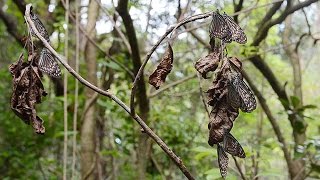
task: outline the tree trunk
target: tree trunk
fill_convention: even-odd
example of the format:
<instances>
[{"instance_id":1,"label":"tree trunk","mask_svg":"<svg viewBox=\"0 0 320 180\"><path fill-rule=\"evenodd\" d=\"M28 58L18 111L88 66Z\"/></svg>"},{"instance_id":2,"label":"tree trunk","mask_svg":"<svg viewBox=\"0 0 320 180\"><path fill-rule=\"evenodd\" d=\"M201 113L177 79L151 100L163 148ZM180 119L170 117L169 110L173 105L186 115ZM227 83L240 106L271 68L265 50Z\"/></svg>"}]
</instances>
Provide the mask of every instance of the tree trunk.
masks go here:
<instances>
[{"instance_id":1,"label":"tree trunk","mask_svg":"<svg viewBox=\"0 0 320 180\"><path fill-rule=\"evenodd\" d=\"M292 27L291 25L292 21L292 17L291 15L286 18L285 23L285 29L283 35L283 42L285 51L290 60L292 66L293 72L293 82L294 88L293 95L300 99L300 103L297 105L301 107L303 104L302 86L301 75L301 68L299 55L297 51L294 46L291 45L290 39L290 35L292 31ZM306 139L306 130L307 124L303 119L303 117L299 117L299 122L295 122L293 125L293 134L295 145L295 152L297 152L297 149L299 145L303 145ZM299 158L300 159L296 159L291 162L291 166L289 170L290 172L291 178L301 179L304 177L305 173L305 163L303 159ZM300 125L294 125L298 123L302 123L303 127L302 129Z\"/></svg>"},{"instance_id":2,"label":"tree trunk","mask_svg":"<svg viewBox=\"0 0 320 180\"><path fill-rule=\"evenodd\" d=\"M89 106L87 110L84 115L84 118L82 123L81 132L81 175L83 179L92 180L97 179L97 172L95 171L96 163L96 132L95 134L96 126L96 109L94 103L88 104L95 93L92 90L86 89L86 95L87 99L85 107ZM89 41L86 41L85 50L85 58L87 69L87 80L95 85L97 81L96 74L96 56L97 54L95 46ZM99 6L95 0L91 0L89 4L88 11L88 19L87 26L86 30L90 38L95 38L96 34L95 28L96 20L98 16L98 12Z\"/></svg>"},{"instance_id":3,"label":"tree trunk","mask_svg":"<svg viewBox=\"0 0 320 180\"><path fill-rule=\"evenodd\" d=\"M128 40L132 51L133 71L135 76L136 76L141 65L141 61L138 43L133 22L128 10L128 0L120 0L118 4L117 10L121 17L123 21L125 27ZM140 133L138 140L138 146L136 151L137 157L137 168L139 179L142 180L146 179L146 175L147 163L149 159L150 161L151 142L150 138L144 133ZM139 107L139 114L142 119L147 122L149 111L149 100L146 94L146 86L144 81L143 74L137 84L137 100Z\"/></svg>"}]
</instances>

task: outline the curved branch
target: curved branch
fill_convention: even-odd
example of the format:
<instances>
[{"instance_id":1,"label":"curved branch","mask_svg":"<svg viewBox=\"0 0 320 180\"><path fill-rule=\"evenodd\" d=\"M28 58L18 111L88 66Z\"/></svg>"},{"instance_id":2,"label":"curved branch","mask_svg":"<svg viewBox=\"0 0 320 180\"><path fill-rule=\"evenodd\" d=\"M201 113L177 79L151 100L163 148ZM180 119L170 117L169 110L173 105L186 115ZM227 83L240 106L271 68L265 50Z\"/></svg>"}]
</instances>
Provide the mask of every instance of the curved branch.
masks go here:
<instances>
[{"instance_id":1,"label":"curved branch","mask_svg":"<svg viewBox=\"0 0 320 180\"><path fill-rule=\"evenodd\" d=\"M59 61L68 71L71 75L72 75L81 83L87 87L98 93L111 99L115 102L127 112L143 129L163 150L174 162L184 174L188 179L194 179L190 172L188 170L185 166L180 158L162 141L160 137L155 134L144 122L139 116L135 114L133 116L128 106L125 104L116 96L109 91L107 89L106 91L101 89L87 81L72 69L69 64L66 63L66 58L58 54L49 44L40 34L36 28L30 17L30 10L31 4L28 4L26 7L25 17L28 23L35 33L37 37L41 40L45 47L49 49L50 52L54 54L54 55Z\"/></svg>"},{"instance_id":2,"label":"curved branch","mask_svg":"<svg viewBox=\"0 0 320 180\"><path fill-rule=\"evenodd\" d=\"M291 7L286 9L279 17L275 19L270 19L273 17L271 16L267 18L270 20L264 21L260 21L263 23L259 29L254 39L252 44L253 46L257 46L265 39L268 34L268 32L271 27L284 21L287 16L293 13L298 10L299 10L316 2L320 0L309 0L295 5ZM274 7L279 4L277 3L272 7ZM275 13L271 14L274 15L274 14ZM268 16L268 13L267 14Z\"/></svg>"},{"instance_id":3,"label":"curved branch","mask_svg":"<svg viewBox=\"0 0 320 180\"><path fill-rule=\"evenodd\" d=\"M132 91L131 92L131 96L130 107L132 108L134 105L134 98L136 90L137 83L141 77L143 73L145 67L148 61L153 53L161 43L171 32L187 23L201 19L203 19L211 16L212 12L208 12L206 13L200 14L186 18L175 25L170 27L165 33L157 42L151 49L147 54L144 59L142 65L141 65L133 83Z\"/></svg>"}]
</instances>

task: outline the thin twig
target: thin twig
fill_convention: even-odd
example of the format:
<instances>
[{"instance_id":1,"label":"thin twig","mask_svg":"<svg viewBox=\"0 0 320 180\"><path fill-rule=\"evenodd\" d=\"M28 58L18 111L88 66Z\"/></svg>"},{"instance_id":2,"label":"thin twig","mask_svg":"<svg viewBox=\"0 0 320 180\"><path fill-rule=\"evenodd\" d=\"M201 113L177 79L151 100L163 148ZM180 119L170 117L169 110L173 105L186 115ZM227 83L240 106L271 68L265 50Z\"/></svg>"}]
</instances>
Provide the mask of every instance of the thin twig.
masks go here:
<instances>
[{"instance_id":1,"label":"thin twig","mask_svg":"<svg viewBox=\"0 0 320 180\"><path fill-rule=\"evenodd\" d=\"M145 29L145 33L147 33L149 25L149 23L151 16L150 12L152 9L152 0L150 0L149 3L148 7L147 20L147 24Z\"/></svg>"},{"instance_id":2,"label":"thin twig","mask_svg":"<svg viewBox=\"0 0 320 180\"><path fill-rule=\"evenodd\" d=\"M134 75L130 69L129 69L124 65L120 63L116 60L102 48L98 45L96 41L90 37L86 30L81 26L80 25L78 26L80 30L93 45L97 47L96 48L102 52L110 61L115 63L121 68L125 71L133 78L134 78ZM69 16L73 22L76 22L75 17L73 17L70 13ZM65 8L66 8L64 3L62 3L64 7Z\"/></svg>"},{"instance_id":3,"label":"thin twig","mask_svg":"<svg viewBox=\"0 0 320 180\"><path fill-rule=\"evenodd\" d=\"M63 92L64 96L64 135L63 154L63 180L66 180L67 178L67 164L68 150L67 152L68 146L68 94L67 90L68 84L68 73L64 73L64 88ZM65 32L65 40L64 53L67 58L68 56L68 43L69 33L68 29L69 23L69 0L66 0L65 5L66 3L65 18L66 27ZM68 64L68 59L66 59L66 60Z\"/></svg>"},{"instance_id":4,"label":"thin twig","mask_svg":"<svg viewBox=\"0 0 320 180\"><path fill-rule=\"evenodd\" d=\"M272 114L270 109L266 102L265 98L263 96L246 73L243 70L242 72L243 76L246 80L254 93L256 96L269 121L271 124L276 135L278 140L282 145L280 145L281 148L284 154L285 159L287 163L288 168L290 168L291 164L291 156L286 142L281 131L278 123L275 118Z\"/></svg>"},{"instance_id":5,"label":"thin twig","mask_svg":"<svg viewBox=\"0 0 320 180\"><path fill-rule=\"evenodd\" d=\"M243 172L242 172L241 168L239 164L234 156L231 157L235 160L234 161L236 166L239 172L242 179L245 180L246 180L246 178Z\"/></svg>"},{"instance_id":6,"label":"thin twig","mask_svg":"<svg viewBox=\"0 0 320 180\"><path fill-rule=\"evenodd\" d=\"M132 54L131 48L129 43L127 39L121 30L116 24L116 23L113 19L112 17L106 9L104 6L103 8L103 6L99 0L96 0L97 3L104 12L106 14L113 25L115 29L119 35L120 37L123 41L128 50L129 53Z\"/></svg>"},{"instance_id":7,"label":"thin twig","mask_svg":"<svg viewBox=\"0 0 320 180\"><path fill-rule=\"evenodd\" d=\"M158 90L154 92L147 97L152 98L158 95L164 91L170 88L185 82L186 81L187 81L196 77L196 75L192 75L188 76L179 80L169 84Z\"/></svg>"},{"instance_id":8,"label":"thin twig","mask_svg":"<svg viewBox=\"0 0 320 180\"><path fill-rule=\"evenodd\" d=\"M72 155L72 174L71 179L74 180L75 178L75 173L76 159L77 139L77 129L78 109L78 102L79 88L79 84L77 80L75 82L75 93L74 91L75 98L74 103L73 122L73 136ZM75 66L75 70L78 74L79 70L79 60L80 42L79 23L79 7L78 7L80 3L78 1L80 0L75 0L75 9L76 31L76 35L75 39L76 39Z\"/></svg>"},{"instance_id":9,"label":"thin twig","mask_svg":"<svg viewBox=\"0 0 320 180\"><path fill-rule=\"evenodd\" d=\"M190 22L209 17L211 14L211 12L206 12L208 13L199 14L185 19L178 23L174 26L171 26L165 33L157 42L151 49L147 54L143 61L143 62L137 74L133 83L131 94L130 105L131 111L134 112L134 98L137 84L143 73L145 67L152 54L157 48L160 44L173 30L178 28L183 25Z\"/></svg>"},{"instance_id":10,"label":"thin twig","mask_svg":"<svg viewBox=\"0 0 320 180\"><path fill-rule=\"evenodd\" d=\"M210 113L209 108L205 99L205 97L203 93L203 89L202 87L200 74L198 73L197 75L199 83L199 90L200 96L206 111L209 118L210 118Z\"/></svg>"},{"instance_id":11,"label":"thin twig","mask_svg":"<svg viewBox=\"0 0 320 180\"><path fill-rule=\"evenodd\" d=\"M30 17L30 9L32 5L28 4L26 7L25 17L27 21L30 25L37 37L41 40L45 47L49 49L49 50L59 61L69 72L71 74L81 83L87 87L100 94L104 96L108 97L118 104L121 107L141 126L145 133L149 135L163 150L174 162L179 168L187 178L192 180L194 179L190 172L185 166L180 158L163 142L161 138L154 133L137 114L132 114L128 106L116 96L109 91L107 90L103 90L92 84L86 80L80 75L72 69L68 63L66 63L66 58L58 54L40 34L36 28Z\"/></svg>"}]
</instances>

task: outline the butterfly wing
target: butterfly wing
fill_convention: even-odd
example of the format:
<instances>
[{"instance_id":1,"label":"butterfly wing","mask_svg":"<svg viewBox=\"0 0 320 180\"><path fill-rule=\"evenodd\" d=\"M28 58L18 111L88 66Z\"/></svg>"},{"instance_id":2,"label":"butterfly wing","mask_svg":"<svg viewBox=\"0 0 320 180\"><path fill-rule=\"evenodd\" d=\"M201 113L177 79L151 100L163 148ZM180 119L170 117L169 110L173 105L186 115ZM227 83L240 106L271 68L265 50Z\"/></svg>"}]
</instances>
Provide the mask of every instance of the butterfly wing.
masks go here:
<instances>
[{"instance_id":1,"label":"butterfly wing","mask_svg":"<svg viewBox=\"0 0 320 180\"><path fill-rule=\"evenodd\" d=\"M240 157L241 158L245 158L246 156L244 151L241 145L240 144L230 133L226 132L224 136L223 143L223 149L230 154L234 156Z\"/></svg>"},{"instance_id":2,"label":"butterfly wing","mask_svg":"<svg viewBox=\"0 0 320 180\"><path fill-rule=\"evenodd\" d=\"M229 16L225 13L221 16L225 19L225 21L229 28L231 32L232 36L232 40L241 44L245 44L247 42L247 38L244 32L240 26Z\"/></svg>"},{"instance_id":3,"label":"butterfly wing","mask_svg":"<svg viewBox=\"0 0 320 180\"><path fill-rule=\"evenodd\" d=\"M43 48L41 52L39 60L39 64L38 66L41 71L48 74L48 75L52 77L57 78L61 77L61 71L59 66L53 55L48 49L44 48Z\"/></svg>"},{"instance_id":4,"label":"butterfly wing","mask_svg":"<svg viewBox=\"0 0 320 180\"><path fill-rule=\"evenodd\" d=\"M241 104L240 109L244 112L251 112L256 109L256 100L253 93L252 92L245 82L242 79L242 77L240 73L236 73L236 75L232 75L231 80L231 84L238 94L241 100Z\"/></svg>"},{"instance_id":5,"label":"butterfly wing","mask_svg":"<svg viewBox=\"0 0 320 180\"><path fill-rule=\"evenodd\" d=\"M212 17L212 19L209 30L210 38L217 38L221 39L226 37L227 36L231 33L227 24L222 15L219 14L219 12L213 12Z\"/></svg>"},{"instance_id":6,"label":"butterfly wing","mask_svg":"<svg viewBox=\"0 0 320 180\"><path fill-rule=\"evenodd\" d=\"M32 13L31 18L36 28L41 35L41 36L45 38L47 42L51 42L50 41L49 35L43 24L40 20L37 15ZM31 27L30 30L30 31L33 36L36 36Z\"/></svg>"},{"instance_id":7,"label":"butterfly wing","mask_svg":"<svg viewBox=\"0 0 320 180\"><path fill-rule=\"evenodd\" d=\"M227 99L228 103L234 108L237 109L241 107L241 99L234 87L232 86L230 82L229 81L227 88L228 86L228 90Z\"/></svg>"},{"instance_id":8,"label":"butterfly wing","mask_svg":"<svg viewBox=\"0 0 320 180\"><path fill-rule=\"evenodd\" d=\"M229 159L228 156L221 146L218 143L217 148L218 160L218 164L220 169L220 173L223 178L225 178L227 174L228 164Z\"/></svg>"}]
</instances>

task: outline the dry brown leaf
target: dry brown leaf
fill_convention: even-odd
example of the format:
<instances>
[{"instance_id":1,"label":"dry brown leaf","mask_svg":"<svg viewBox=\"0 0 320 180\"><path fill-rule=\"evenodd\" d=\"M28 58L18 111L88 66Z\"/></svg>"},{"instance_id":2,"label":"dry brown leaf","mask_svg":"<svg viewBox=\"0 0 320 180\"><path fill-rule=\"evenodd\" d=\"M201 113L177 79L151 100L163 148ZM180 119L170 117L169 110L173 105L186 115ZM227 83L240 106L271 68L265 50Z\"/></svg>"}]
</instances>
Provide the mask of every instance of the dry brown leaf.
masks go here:
<instances>
[{"instance_id":1,"label":"dry brown leaf","mask_svg":"<svg viewBox=\"0 0 320 180\"><path fill-rule=\"evenodd\" d=\"M207 73L211 71L215 71L218 66L219 62L219 59L220 53L212 52L206 56L199 59L195 64L195 68L202 76L202 77L206 79L207 77L206 78Z\"/></svg>"},{"instance_id":2,"label":"dry brown leaf","mask_svg":"<svg viewBox=\"0 0 320 180\"><path fill-rule=\"evenodd\" d=\"M11 100L11 107L15 114L23 120L27 124L31 123L36 133L41 134L45 133L45 128L43 125L43 120L39 117L36 114L35 104L40 103L42 96L46 95L43 85L40 78L42 75L38 68L36 63L33 63L33 60L27 62L23 62L24 60L23 54L21 54L18 61L9 66L9 70L13 77L13 90Z\"/></svg>"},{"instance_id":3,"label":"dry brown leaf","mask_svg":"<svg viewBox=\"0 0 320 180\"><path fill-rule=\"evenodd\" d=\"M149 84L153 85L156 89L160 89L158 88L165 82L167 75L171 72L172 68L173 58L173 52L172 48L170 44L168 44L168 47L160 63L157 67L155 71L150 75L149 80Z\"/></svg>"}]
</instances>

